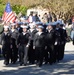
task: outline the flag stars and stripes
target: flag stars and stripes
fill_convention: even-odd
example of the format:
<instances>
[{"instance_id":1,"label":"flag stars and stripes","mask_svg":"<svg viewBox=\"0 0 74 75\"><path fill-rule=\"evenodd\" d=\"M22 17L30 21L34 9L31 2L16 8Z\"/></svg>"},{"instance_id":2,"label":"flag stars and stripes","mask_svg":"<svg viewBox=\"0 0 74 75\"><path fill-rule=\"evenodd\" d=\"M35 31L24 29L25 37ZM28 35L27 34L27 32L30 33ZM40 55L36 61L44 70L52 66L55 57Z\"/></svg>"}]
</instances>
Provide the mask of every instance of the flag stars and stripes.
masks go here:
<instances>
[{"instance_id":1,"label":"flag stars and stripes","mask_svg":"<svg viewBox=\"0 0 74 75\"><path fill-rule=\"evenodd\" d=\"M8 22L14 22L16 18L14 13L13 13L11 8L10 3L7 3L5 10L3 15L2 20L7 23Z\"/></svg>"}]
</instances>

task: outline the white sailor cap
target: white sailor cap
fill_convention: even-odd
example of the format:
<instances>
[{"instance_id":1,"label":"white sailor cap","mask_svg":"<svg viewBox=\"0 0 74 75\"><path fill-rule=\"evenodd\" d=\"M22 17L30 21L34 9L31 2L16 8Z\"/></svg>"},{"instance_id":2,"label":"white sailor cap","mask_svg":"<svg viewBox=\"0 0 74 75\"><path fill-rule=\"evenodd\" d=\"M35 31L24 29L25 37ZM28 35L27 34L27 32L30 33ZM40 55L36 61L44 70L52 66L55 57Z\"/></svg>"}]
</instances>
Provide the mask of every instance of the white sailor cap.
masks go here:
<instances>
[{"instance_id":1,"label":"white sailor cap","mask_svg":"<svg viewBox=\"0 0 74 75\"><path fill-rule=\"evenodd\" d=\"M4 25L4 29L8 29L10 27L6 25L7 26Z\"/></svg>"},{"instance_id":2,"label":"white sailor cap","mask_svg":"<svg viewBox=\"0 0 74 75\"><path fill-rule=\"evenodd\" d=\"M28 26L22 25L21 25L22 28L26 28L27 30Z\"/></svg>"},{"instance_id":3,"label":"white sailor cap","mask_svg":"<svg viewBox=\"0 0 74 75\"><path fill-rule=\"evenodd\" d=\"M54 23L50 22L46 24L47 26L51 25L52 27L52 24Z\"/></svg>"},{"instance_id":4,"label":"white sailor cap","mask_svg":"<svg viewBox=\"0 0 74 75\"><path fill-rule=\"evenodd\" d=\"M45 28L41 25L39 26L37 27L41 29Z\"/></svg>"},{"instance_id":5,"label":"white sailor cap","mask_svg":"<svg viewBox=\"0 0 74 75\"><path fill-rule=\"evenodd\" d=\"M62 24L62 20L57 20L56 23L58 24Z\"/></svg>"},{"instance_id":6,"label":"white sailor cap","mask_svg":"<svg viewBox=\"0 0 74 75\"><path fill-rule=\"evenodd\" d=\"M58 21L54 22L53 21L52 25L55 26L59 23L56 22Z\"/></svg>"},{"instance_id":7,"label":"white sailor cap","mask_svg":"<svg viewBox=\"0 0 74 75\"><path fill-rule=\"evenodd\" d=\"M36 25L36 23L34 22L29 24L30 28L37 26Z\"/></svg>"},{"instance_id":8,"label":"white sailor cap","mask_svg":"<svg viewBox=\"0 0 74 75\"><path fill-rule=\"evenodd\" d=\"M50 26L54 26L58 24L55 22L50 22L45 25Z\"/></svg>"}]
</instances>

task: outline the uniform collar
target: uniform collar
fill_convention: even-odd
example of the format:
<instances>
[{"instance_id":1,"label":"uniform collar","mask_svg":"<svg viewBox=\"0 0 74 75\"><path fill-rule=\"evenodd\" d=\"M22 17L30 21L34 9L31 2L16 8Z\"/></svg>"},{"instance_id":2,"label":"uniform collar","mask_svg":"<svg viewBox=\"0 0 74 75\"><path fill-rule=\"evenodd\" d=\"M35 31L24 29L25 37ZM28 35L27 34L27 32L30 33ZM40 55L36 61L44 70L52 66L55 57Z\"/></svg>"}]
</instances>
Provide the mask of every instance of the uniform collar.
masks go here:
<instances>
[{"instance_id":1,"label":"uniform collar","mask_svg":"<svg viewBox=\"0 0 74 75\"><path fill-rule=\"evenodd\" d=\"M15 30L16 29L12 29L11 32L14 32Z\"/></svg>"},{"instance_id":2,"label":"uniform collar","mask_svg":"<svg viewBox=\"0 0 74 75\"><path fill-rule=\"evenodd\" d=\"M30 29L31 32L35 31L33 30L35 29Z\"/></svg>"},{"instance_id":3,"label":"uniform collar","mask_svg":"<svg viewBox=\"0 0 74 75\"><path fill-rule=\"evenodd\" d=\"M53 30L51 29L47 31L49 32L49 33Z\"/></svg>"},{"instance_id":4,"label":"uniform collar","mask_svg":"<svg viewBox=\"0 0 74 75\"><path fill-rule=\"evenodd\" d=\"M38 32L39 37L43 32Z\"/></svg>"},{"instance_id":5,"label":"uniform collar","mask_svg":"<svg viewBox=\"0 0 74 75\"><path fill-rule=\"evenodd\" d=\"M28 33L26 32L21 32L24 34L22 35L26 35Z\"/></svg>"}]
</instances>

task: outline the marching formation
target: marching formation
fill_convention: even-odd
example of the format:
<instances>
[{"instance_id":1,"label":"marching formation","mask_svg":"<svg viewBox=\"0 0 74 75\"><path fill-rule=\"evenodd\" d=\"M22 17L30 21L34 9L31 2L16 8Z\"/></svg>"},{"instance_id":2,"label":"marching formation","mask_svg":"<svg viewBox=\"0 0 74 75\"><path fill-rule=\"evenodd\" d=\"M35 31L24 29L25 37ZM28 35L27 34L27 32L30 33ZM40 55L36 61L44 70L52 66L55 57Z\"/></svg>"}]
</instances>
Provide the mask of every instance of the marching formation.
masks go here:
<instances>
[{"instance_id":1,"label":"marching formation","mask_svg":"<svg viewBox=\"0 0 74 75\"><path fill-rule=\"evenodd\" d=\"M23 23L25 22L21 23L23 22L19 23L12 23L9 25L4 25L4 27L1 35L1 39L2 49L4 60L4 64L7 65L10 63L14 64L18 61L21 67L23 65L25 66L29 64L27 63L31 64L35 64L40 67L41 66L43 65L41 64L49 64L51 65L55 63L56 62L58 62L64 58L64 50L67 39L67 35L66 31L64 27L64 25L61 21L57 21L55 22L50 22L46 24L44 24L41 22L37 22L25 23L27 22Z\"/></svg>"}]
</instances>

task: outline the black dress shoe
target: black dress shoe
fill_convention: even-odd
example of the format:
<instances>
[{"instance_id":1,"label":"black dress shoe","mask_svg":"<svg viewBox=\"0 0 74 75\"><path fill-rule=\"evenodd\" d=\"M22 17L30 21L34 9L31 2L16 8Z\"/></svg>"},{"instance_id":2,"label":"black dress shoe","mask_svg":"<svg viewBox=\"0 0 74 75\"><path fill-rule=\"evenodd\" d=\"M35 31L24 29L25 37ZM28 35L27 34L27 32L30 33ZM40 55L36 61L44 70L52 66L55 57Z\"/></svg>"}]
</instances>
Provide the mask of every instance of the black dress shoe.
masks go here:
<instances>
[{"instance_id":1,"label":"black dress shoe","mask_svg":"<svg viewBox=\"0 0 74 75\"><path fill-rule=\"evenodd\" d=\"M34 64L34 62L31 63Z\"/></svg>"},{"instance_id":2,"label":"black dress shoe","mask_svg":"<svg viewBox=\"0 0 74 75\"><path fill-rule=\"evenodd\" d=\"M39 64L39 67L43 66L41 65L43 64Z\"/></svg>"},{"instance_id":3,"label":"black dress shoe","mask_svg":"<svg viewBox=\"0 0 74 75\"><path fill-rule=\"evenodd\" d=\"M22 64L19 65L22 66Z\"/></svg>"},{"instance_id":4,"label":"black dress shoe","mask_svg":"<svg viewBox=\"0 0 74 75\"><path fill-rule=\"evenodd\" d=\"M52 63L54 62L49 62L50 65L54 64Z\"/></svg>"},{"instance_id":5,"label":"black dress shoe","mask_svg":"<svg viewBox=\"0 0 74 75\"><path fill-rule=\"evenodd\" d=\"M3 63L6 65L7 65L10 63L8 62Z\"/></svg>"},{"instance_id":6,"label":"black dress shoe","mask_svg":"<svg viewBox=\"0 0 74 75\"><path fill-rule=\"evenodd\" d=\"M39 66L39 63L36 63L37 66Z\"/></svg>"},{"instance_id":7,"label":"black dress shoe","mask_svg":"<svg viewBox=\"0 0 74 75\"><path fill-rule=\"evenodd\" d=\"M12 64L15 64L17 62L12 62Z\"/></svg>"},{"instance_id":8,"label":"black dress shoe","mask_svg":"<svg viewBox=\"0 0 74 75\"><path fill-rule=\"evenodd\" d=\"M42 65L42 63L38 63L38 66L41 67Z\"/></svg>"},{"instance_id":9,"label":"black dress shoe","mask_svg":"<svg viewBox=\"0 0 74 75\"><path fill-rule=\"evenodd\" d=\"M49 64L52 65L52 63Z\"/></svg>"},{"instance_id":10,"label":"black dress shoe","mask_svg":"<svg viewBox=\"0 0 74 75\"><path fill-rule=\"evenodd\" d=\"M48 64L48 62L43 63L46 64Z\"/></svg>"},{"instance_id":11,"label":"black dress shoe","mask_svg":"<svg viewBox=\"0 0 74 75\"><path fill-rule=\"evenodd\" d=\"M24 64L25 67L27 64Z\"/></svg>"},{"instance_id":12,"label":"black dress shoe","mask_svg":"<svg viewBox=\"0 0 74 75\"><path fill-rule=\"evenodd\" d=\"M10 64L8 63L4 64L6 65Z\"/></svg>"}]
</instances>

